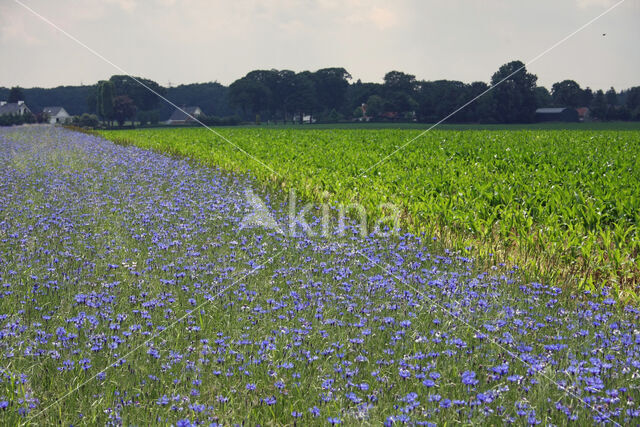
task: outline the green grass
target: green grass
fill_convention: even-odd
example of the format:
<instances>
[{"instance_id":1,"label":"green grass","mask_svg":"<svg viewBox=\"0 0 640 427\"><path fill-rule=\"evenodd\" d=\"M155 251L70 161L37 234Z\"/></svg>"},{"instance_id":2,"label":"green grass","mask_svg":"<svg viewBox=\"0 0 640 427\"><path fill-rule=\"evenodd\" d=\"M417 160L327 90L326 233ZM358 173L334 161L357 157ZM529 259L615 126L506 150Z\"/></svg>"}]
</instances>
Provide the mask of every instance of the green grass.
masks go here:
<instances>
[{"instance_id":1,"label":"green grass","mask_svg":"<svg viewBox=\"0 0 640 427\"><path fill-rule=\"evenodd\" d=\"M640 122L618 121L620 122L586 122L582 123L572 122L545 122L526 124L449 124L445 123L437 125L437 130L492 130L496 131L501 130L640 130ZM302 125L296 124L275 124L245 125L240 127L247 128L292 129L320 129L324 130L339 129L368 129L372 130L379 129L407 129L426 130L434 126L434 124L422 123L365 122L347 123L307 124Z\"/></svg>"},{"instance_id":2,"label":"green grass","mask_svg":"<svg viewBox=\"0 0 640 427\"><path fill-rule=\"evenodd\" d=\"M261 229L238 230L238 221L246 212L241 191L255 183L246 177L198 167L131 147L119 147L97 138L50 127L29 127L0 132L0 284L0 354L0 425L171 425L184 418L202 424L327 425L329 418L338 418L346 425L380 424L394 415L443 424L499 425L506 422L525 423L531 417L544 424L567 424L566 409L579 426L594 422L603 414L624 425L634 421L625 411L637 409L640 344L637 310L606 299L606 294L586 295L522 280L517 268L497 266L486 271L458 254L444 252L439 243L414 237L326 239L304 235L284 236ZM272 210L282 219L288 208L270 191ZM465 385L461 379L467 370L477 374L477 384ZM204 137L201 133L179 132L180 142ZM244 131L245 138L269 135ZM415 392L412 409L406 398ZM273 405L263 401L275 396ZM318 407L317 418L309 410Z\"/></svg>"},{"instance_id":3,"label":"green grass","mask_svg":"<svg viewBox=\"0 0 640 427\"><path fill-rule=\"evenodd\" d=\"M576 130L461 131L435 130L423 135L395 154L395 150L421 133L417 130L325 129L293 128L275 129L264 128L218 129L220 133L254 157L264 162L281 175L276 175L206 129L198 128L157 130L105 131L100 134L114 141L190 158L228 170L251 173L268 186L291 188L308 200L347 204L356 201L364 205L371 220L385 216L381 203L392 203L403 210L403 227L413 232L437 236L454 249L470 248L471 254L490 263L503 261L517 264L537 277L571 286L592 288L604 285L614 287L621 297L633 297L639 280L640 169L637 156L640 151L640 131ZM359 178L361 173L388 155L393 156Z\"/></svg>"}]
</instances>

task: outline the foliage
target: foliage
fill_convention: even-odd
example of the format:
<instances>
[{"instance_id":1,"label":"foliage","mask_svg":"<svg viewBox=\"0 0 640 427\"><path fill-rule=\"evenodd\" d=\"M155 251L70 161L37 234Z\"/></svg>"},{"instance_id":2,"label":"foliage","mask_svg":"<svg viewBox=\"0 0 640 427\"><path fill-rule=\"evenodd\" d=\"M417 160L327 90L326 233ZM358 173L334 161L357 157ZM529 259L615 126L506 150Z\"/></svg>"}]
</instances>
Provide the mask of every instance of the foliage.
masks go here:
<instances>
[{"instance_id":1,"label":"foliage","mask_svg":"<svg viewBox=\"0 0 640 427\"><path fill-rule=\"evenodd\" d=\"M158 110L151 110L149 111L137 111L136 118L140 123L142 125L150 124L153 125L157 124L160 120L160 114Z\"/></svg>"},{"instance_id":2,"label":"foliage","mask_svg":"<svg viewBox=\"0 0 640 427\"><path fill-rule=\"evenodd\" d=\"M535 91L537 79L535 75L528 73L524 64L520 61L513 61L500 67L498 71L491 77L491 85L495 87L492 91L492 95L495 101L495 111L494 115L497 122L510 123L527 123L533 121L536 105L536 98Z\"/></svg>"},{"instance_id":3,"label":"foliage","mask_svg":"<svg viewBox=\"0 0 640 427\"><path fill-rule=\"evenodd\" d=\"M113 118L117 121L119 126L122 127L125 122L129 120L131 121L135 118L137 109L132 99L125 95L119 95L114 98L113 103Z\"/></svg>"},{"instance_id":4,"label":"foliage","mask_svg":"<svg viewBox=\"0 0 640 427\"><path fill-rule=\"evenodd\" d=\"M243 229L238 226L247 208L243 192L259 185L251 177L226 173L134 147L114 145L98 137L47 126L0 130L0 167L3 190L0 196L0 332L4 362L0 369L0 424L5 425L313 425L496 425L637 424L640 417L638 378L640 370L639 310L616 301L606 292L574 293L536 281L526 281L513 266L482 271L467 257L447 252L433 240L406 233L398 237L348 235L341 239L314 238L302 233L287 236L260 229ZM275 212L287 212L277 192L263 194ZM442 138L462 149L454 134L445 133L428 142L439 149ZM188 130L181 134L199 138L201 147L210 137ZM493 167L505 168L503 157ZM247 137L271 135L248 132ZM488 132L478 140L496 137Z\"/></svg>"},{"instance_id":5,"label":"foliage","mask_svg":"<svg viewBox=\"0 0 640 427\"><path fill-rule=\"evenodd\" d=\"M37 118L31 112L27 112L24 114L10 114L0 115L0 126L10 126L26 124L37 123Z\"/></svg>"},{"instance_id":6,"label":"foliage","mask_svg":"<svg viewBox=\"0 0 640 427\"><path fill-rule=\"evenodd\" d=\"M564 80L564 81L552 84L552 96L554 104L560 107L578 107L587 106L593 101L593 95L589 88L583 90L578 83L572 80Z\"/></svg>"},{"instance_id":7,"label":"foliage","mask_svg":"<svg viewBox=\"0 0 640 427\"><path fill-rule=\"evenodd\" d=\"M8 103L17 103L18 101L22 101L25 99L23 89L19 87L15 86L17 87L12 87L9 92L9 94L7 100Z\"/></svg>"},{"instance_id":8,"label":"foliage","mask_svg":"<svg viewBox=\"0 0 640 427\"><path fill-rule=\"evenodd\" d=\"M109 121L113 120L114 116L114 110L113 106L114 98L114 86L112 82L108 81L100 81L97 86L96 105L96 109L97 115L105 121Z\"/></svg>"},{"instance_id":9,"label":"foliage","mask_svg":"<svg viewBox=\"0 0 640 427\"><path fill-rule=\"evenodd\" d=\"M340 130L322 131L247 129L227 130L225 136L247 152L265 162L283 175L281 179L259 164L247 160L246 155L202 129L102 132L105 136L162 152L189 157L233 171L250 171L264 182L296 188L304 198L319 201L326 190L336 203L361 202L373 217L380 217L379 203L392 202L403 208L405 225L409 230L439 236L453 247L473 246L475 255L517 263L522 267L586 287L605 284L631 291L640 281L640 234L637 227L640 222L640 169L637 157L640 150L639 132L596 131L430 131L379 166L358 178L359 173L417 135L419 131L385 130Z\"/></svg>"},{"instance_id":10,"label":"foliage","mask_svg":"<svg viewBox=\"0 0 640 427\"><path fill-rule=\"evenodd\" d=\"M162 101L158 95L164 96L167 90L154 81L140 77L133 77L125 75L112 75L109 80L113 85L113 91L114 97L121 96L126 96L131 99L134 105L138 108L145 111L157 109Z\"/></svg>"},{"instance_id":11,"label":"foliage","mask_svg":"<svg viewBox=\"0 0 640 427\"><path fill-rule=\"evenodd\" d=\"M99 127L99 118L94 114L85 113L79 116L73 116L71 123L73 125L82 128L94 129Z\"/></svg>"}]
</instances>

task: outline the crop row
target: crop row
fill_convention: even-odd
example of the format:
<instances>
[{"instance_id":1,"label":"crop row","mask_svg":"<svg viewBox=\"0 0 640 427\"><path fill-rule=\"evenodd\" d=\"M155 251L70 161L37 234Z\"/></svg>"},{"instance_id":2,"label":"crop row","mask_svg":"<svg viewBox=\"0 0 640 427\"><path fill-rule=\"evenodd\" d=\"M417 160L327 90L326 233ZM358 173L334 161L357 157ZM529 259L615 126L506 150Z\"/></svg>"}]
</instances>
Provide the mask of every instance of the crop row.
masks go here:
<instances>
[{"instance_id":1,"label":"crop row","mask_svg":"<svg viewBox=\"0 0 640 427\"><path fill-rule=\"evenodd\" d=\"M358 201L374 219L385 216L380 204L392 203L402 208L403 226L410 231L439 237L453 248L472 251L474 256L495 262L511 262L546 278L589 288L605 284L617 290L620 296L630 296L640 280L638 254L640 246L640 171L637 155L640 150L640 132L630 131L432 131L403 146L419 132L411 130L349 130L245 129L221 130L228 142L206 129L104 131L102 135L117 142L128 143L166 153L188 157L232 171L250 173L269 185L296 189L299 196L314 201L330 200L342 204ZM251 158L246 153L266 164L268 168ZM367 170L390 154L385 161Z\"/></svg>"}]
</instances>

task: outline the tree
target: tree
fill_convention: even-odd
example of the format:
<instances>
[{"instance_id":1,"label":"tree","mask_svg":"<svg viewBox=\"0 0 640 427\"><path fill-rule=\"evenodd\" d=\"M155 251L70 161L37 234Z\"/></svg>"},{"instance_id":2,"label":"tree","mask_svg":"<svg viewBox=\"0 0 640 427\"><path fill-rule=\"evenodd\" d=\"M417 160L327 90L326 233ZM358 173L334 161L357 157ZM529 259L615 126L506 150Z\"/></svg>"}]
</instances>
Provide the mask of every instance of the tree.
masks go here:
<instances>
[{"instance_id":1,"label":"tree","mask_svg":"<svg viewBox=\"0 0 640 427\"><path fill-rule=\"evenodd\" d=\"M391 71L384 75L384 85L386 89L393 91L400 91L408 94L412 94L416 90L417 83L414 75L408 74L402 72L396 71Z\"/></svg>"},{"instance_id":2,"label":"tree","mask_svg":"<svg viewBox=\"0 0 640 427\"><path fill-rule=\"evenodd\" d=\"M112 75L109 80L113 85L114 89L113 94L116 96L127 95L139 109L147 111L155 109L159 107L161 99L157 94L164 96L167 90L153 80L125 75Z\"/></svg>"},{"instance_id":3,"label":"tree","mask_svg":"<svg viewBox=\"0 0 640 427\"><path fill-rule=\"evenodd\" d=\"M554 83L551 91L554 103L560 107L578 107L582 105L584 100L583 91L578 83L572 80L563 80L562 82Z\"/></svg>"},{"instance_id":4,"label":"tree","mask_svg":"<svg viewBox=\"0 0 640 427\"><path fill-rule=\"evenodd\" d=\"M286 89L286 97L284 101L287 110L294 112L298 115L299 121L302 124L304 114L307 113L311 115L317 106L317 100L315 88L310 72L306 71L294 75L288 82L288 86Z\"/></svg>"},{"instance_id":5,"label":"tree","mask_svg":"<svg viewBox=\"0 0 640 427\"><path fill-rule=\"evenodd\" d=\"M384 77L384 90L385 108L387 111L402 112L414 111L419 105L415 100L417 83L414 75L404 73L397 71L390 71Z\"/></svg>"},{"instance_id":6,"label":"tree","mask_svg":"<svg viewBox=\"0 0 640 427\"><path fill-rule=\"evenodd\" d=\"M543 86L535 87L534 94L535 92L536 107L539 108L551 106L553 102L553 98L549 91Z\"/></svg>"},{"instance_id":7,"label":"tree","mask_svg":"<svg viewBox=\"0 0 640 427\"><path fill-rule=\"evenodd\" d=\"M11 88L8 97L7 102L10 103L17 103L18 101L22 101L25 99L24 94L22 88L21 88L17 86Z\"/></svg>"},{"instance_id":8,"label":"tree","mask_svg":"<svg viewBox=\"0 0 640 427\"><path fill-rule=\"evenodd\" d=\"M607 116L607 110L608 108L606 99L603 90L598 90L595 95L590 105L591 115L594 118L601 120L606 120Z\"/></svg>"},{"instance_id":9,"label":"tree","mask_svg":"<svg viewBox=\"0 0 640 427\"><path fill-rule=\"evenodd\" d=\"M104 121L111 122L114 118L114 111L113 107L114 101L114 89L113 84L109 81L100 81L97 86L96 107L96 111L99 117Z\"/></svg>"},{"instance_id":10,"label":"tree","mask_svg":"<svg viewBox=\"0 0 640 427\"><path fill-rule=\"evenodd\" d=\"M607 107L606 120L614 120L619 118L618 103L618 96L614 88L612 87L605 93L605 97L607 102Z\"/></svg>"},{"instance_id":11,"label":"tree","mask_svg":"<svg viewBox=\"0 0 640 427\"><path fill-rule=\"evenodd\" d=\"M288 119L288 113L292 111L291 107L288 104L288 100L294 90L295 84L296 73L290 70L279 70L277 73L277 80L276 89L274 93L274 103L278 106L277 109L281 114L284 124Z\"/></svg>"},{"instance_id":12,"label":"tree","mask_svg":"<svg viewBox=\"0 0 640 427\"><path fill-rule=\"evenodd\" d=\"M606 93L605 96L606 96L607 104L612 107L613 107L617 106L618 102L618 97L616 91L612 86Z\"/></svg>"},{"instance_id":13,"label":"tree","mask_svg":"<svg viewBox=\"0 0 640 427\"><path fill-rule=\"evenodd\" d=\"M537 76L527 73L525 65L520 61L513 61L500 67L498 71L492 75L491 83L494 88L492 91L495 102L495 117L498 122L507 123L522 123L531 122L534 117L536 105L535 92Z\"/></svg>"},{"instance_id":14,"label":"tree","mask_svg":"<svg viewBox=\"0 0 640 427\"><path fill-rule=\"evenodd\" d=\"M376 95L372 95L367 99L366 106L366 115L370 117L375 118L379 116L379 115L383 113L384 104L384 100L380 96Z\"/></svg>"},{"instance_id":15,"label":"tree","mask_svg":"<svg viewBox=\"0 0 640 427\"><path fill-rule=\"evenodd\" d=\"M311 77L315 86L319 108L326 110L339 109L343 105L351 76L344 68L324 68L312 73Z\"/></svg>"},{"instance_id":16,"label":"tree","mask_svg":"<svg viewBox=\"0 0 640 427\"><path fill-rule=\"evenodd\" d=\"M582 91L580 106L589 106L592 101L594 97L593 91L589 86Z\"/></svg>"},{"instance_id":17,"label":"tree","mask_svg":"<svg viewBox=\"0 0 640 427\"><path fill-rule=\"evenodd\" d=\"M630 119L635 121L640 120L640 86L635 86L626 91L626 100L625 104L628 111L630 115Z\"/></svg>"},{"instance_id":18,"label":"tree","mask_svg":"<svg viewBox=\"0 0 640 427\"><path fill-rule=\"evenodd\" d=\"M481 93L486 86L476 84L470 88L461 81L439 80L437 81L421 82L417 96L419 101L417 111L420 121L436 122L451 114L455 110L478 94ZM472 115L474 104L470 104L467 108L460 111L449 119L451 121L474 121L473 117L470 120L467 116ZM476 95L475 91L480 91ZM485 102L486 98L481 101Z\"/></svg>"},{"instance_id":19,"label":"tree","mask_svg":"<svg viewBox=\"0 0 640 427\"><path fill-rule=\"evenodd\" d=\"M229 88L229 98L231 103L241 108L246 118L249 111L256 115L268 107L271 95L267 86L263 83L246 77L242 78L233 82Z\"/></svg>"},{"instance_id":20,"label":"tree","mask_svg":"<svg viewBox=\"0 0 640 427\"><path fill-rule=\"evenodd\" d=\"M117 121L119 126L122 127L126 120L134 120L136 113L137 109L132 99L125 95L116 96L113 100L113 118Z\"/></svg>"}]
</instances>

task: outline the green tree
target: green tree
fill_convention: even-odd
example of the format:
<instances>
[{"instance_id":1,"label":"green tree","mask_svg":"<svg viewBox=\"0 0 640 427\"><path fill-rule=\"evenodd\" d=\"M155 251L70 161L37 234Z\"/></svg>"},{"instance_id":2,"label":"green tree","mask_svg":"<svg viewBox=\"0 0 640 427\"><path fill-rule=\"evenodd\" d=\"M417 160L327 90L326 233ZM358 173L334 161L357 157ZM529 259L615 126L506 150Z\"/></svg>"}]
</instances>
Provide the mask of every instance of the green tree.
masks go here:
<instances>
[{"instance_id":1,"label":"green tree","mask_svg":"<svg viewBox=\"0 0 640 427\"><path fill-rule=\"evenodd\" d=\"M600 120L606 120L607 116L607 110L608 108L606 99L603 90L598 90L595 95L590 105L591 115L594 118Z\"/></svg>"},{"instance_id":2,"label":"green tree","mask_svg":"<svg viewBox=\"0 0 640 427\"><path fill-rule=\"evenodd\" d=\"M10 89L7 101L9 103L17 103L18 101L22 101L25 99L24 94L22 88L15 86Z\"/></svg>"},{"instance_id":3,"label":"green tree","mask_svg":"<svg viewBox=\"0 0 640 427\"><path fill-rule=\"evenodd\" d=\"M384 85L386 89L393 91L400 91L408 94L412 94L415 90L417 86L417 83L414 75L408 74L398 71L391 71L386 73L384 77Z\"/></svg>"},{"instance_id":4,"label":"green tree","mask_svg":"<svg viewBox=\"0 0 640 427\"><path fill-rule=\"evenodd\" d=\"M536 107L538 108L547 107L553 104L553 98L549 91L544 86L540 86L535 88L534 93L535 93Z\"/></svg>"},{"instance_id":5,"label":"green tree","mask_svg":"<svg viewBox=\"0 0 640 427\"><path fill-rule=\"evenodd\" d=\"M162 99L158 95L164 96L167 90L152 80L140 77L134 77L126 75L112 75L109 80L113 85L113 93L114 97L124 95L128 96L138 108L145 111L152 110L159 107Z\"/></svg>"},{"instance_id":6,"label":"green tree","mask_svg":"<svg viewBox=\"0 0 640 427\"><path fill-rule=\"evenodd\" d=\"M268 87L263 83L245 76L233 82L229 88L229 99L231 104L241 108L246 119L249 111L255 116L268 107L271 95Z\"/></svg>"},{"instance_id":7,"label":"green tree","mask_svg":"<svg viewBox=\"0 0 640 427\"><path fill-rule=\"evenodd\" d=\"M495 102L495 117L498 122L507 123L525 123L533 121L536 106L535 91L537 79L535 75L528 73L524 64L520 61L512 61L512 62L502 65L497 72L492 75L491 83L494 88L492 91Z\"/></svg>"},{"instance_id":8,"label":"green tree","mask_svg":"<svg viewBox=\"0 0 640 427\"><path fill-rule=\"evenodd\" d=\"M384 112L384 100L380 96L376 95L372 95L367 99L366 106L366 115L375 119Z\"/></svg>"},{"instance_id":9,"label":"green tree","mask_svg":"<svg viewBox=\"0 0 640 427\"><path fill-rule=\"evenodd\" d=\"M319 108L325 110L339 110L343 105L351 76L344 68L324 68L312 73L311 77L314 83L317 95L317 99Z\"/></svg>"},{"instance_id":10,"label":"green tree","mask_svg":"<svg viewBox=\"0 0 640 427\"><path fill-rule=\"evenodd\" d=\"M96 105L96 111L99 117L104 121L110 123L114 118L114 89L113 84L109 81L100 81L97 86Z\"/></svg>"},{"instance_id":11,"label":"green tree","mask_svg":"<svg viewBox=\"0 0 640 427\"><path fill-rule=\"evenodd\" d=\"M303 117L305 113L312 115L317 105L317 100L315 88L313 81L311 77L311 73L307 71L296 74L293 79L289 94L285 101L286 104L291 111L296 112L299 118L299 122L303 123Z\"/></svg>"},{"instance_id":12,"label":"green tree","mask_svg":"<svg viewBox=\"0 0 640 427\"><path fill-rule=\"evenodd\" d=\"M618 96L615 89L612 87L605 93L605 97L607 102L607 107L606 120L615 120L620 118L620 113L618 107Z\"/></svg>"},{"instance_id":13,"label":"green tree","mask_svg":"<svg viewBox=\"0 0 640 427\"><path fill-rule=\"evenodd\" d=\"M629 89L626 93L626 100L625 104L628 111L630 115L630 119L635 121L640 120L640 86L636 86Z\"/></svg>"},{"instance_id":14,"label":"green tree","mask_svg":"<svg viewBox=\"0 0 640 427\"><path fill-rule=\"evenodd\" d=\"M127 120L133 120L135 118L137 109L132 99L125 95L116 96L113 100L113 118L117 121L119 126L122 127Z\"/></svg>"},{"instance_id":15,"label":"green tree","mask_svg":"<svg viewBox=\"0 0 640 427\"><path fill-rule=\"evenodd\" d=\"M390 71L384 77L384 86L383 84L385 104L384 107L387 111L399 112L400 113L413 111L418 107L418 103L415 101L417 84L416 80L414 75L404 73L397 71Z\"/></svg>"},{"instance_id":16,"label":"green tree","mask_svg":"<svg viewBox=\"0 0 640 427\"><path fill-rule=\"evenodd\" d=\"M565 80L553 84L551 93L553 98L554 104L560 107L578 107L582 105L584 98L583 91L578 83L572 80Z\"/></svg>"}]
</instances>

